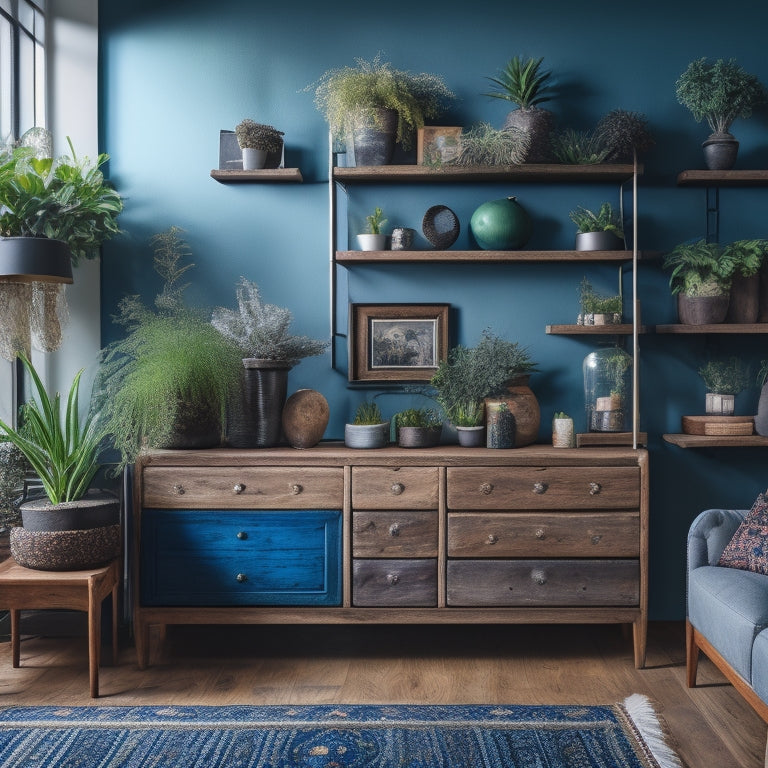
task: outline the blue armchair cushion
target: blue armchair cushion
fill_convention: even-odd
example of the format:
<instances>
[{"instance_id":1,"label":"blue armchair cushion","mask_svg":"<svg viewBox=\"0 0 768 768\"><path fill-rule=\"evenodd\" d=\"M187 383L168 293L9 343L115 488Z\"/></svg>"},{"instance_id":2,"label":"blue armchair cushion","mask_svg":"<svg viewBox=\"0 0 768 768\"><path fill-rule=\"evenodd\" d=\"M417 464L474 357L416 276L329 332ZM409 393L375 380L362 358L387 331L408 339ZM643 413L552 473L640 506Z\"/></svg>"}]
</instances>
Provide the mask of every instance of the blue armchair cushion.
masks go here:
<instances>
[{"instance_id":1,"label":"blue armchair cushion","mask_svg":"<svg viewBox=\"0 0 768 768\"><path fill-rule=\"evenodd\" d=\"M718 562L718 566L747 570L763 574L768 574L768 495L761 493L725 548Z\"/></svg>"}]
</instances>

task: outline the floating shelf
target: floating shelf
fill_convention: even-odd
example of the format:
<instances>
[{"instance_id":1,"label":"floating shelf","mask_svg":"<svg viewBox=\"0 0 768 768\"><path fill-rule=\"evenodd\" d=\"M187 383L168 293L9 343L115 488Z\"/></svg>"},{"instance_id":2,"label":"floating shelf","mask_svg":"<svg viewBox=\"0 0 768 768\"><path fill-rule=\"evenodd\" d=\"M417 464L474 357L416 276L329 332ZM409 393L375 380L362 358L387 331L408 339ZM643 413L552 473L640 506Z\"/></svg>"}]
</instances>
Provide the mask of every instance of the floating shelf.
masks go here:
<instances>
[{"instance_id":1,"label":"floating shelf","mask_svg":"<svg viewBox=\"0 0 768 768\"><path fill-rule=\"evenodd\" d=\"M435 250L413 251L365 251L336 251L336 262L340 264L357 263L389 263L393 262L412 263L418 262L497 263L526 262L573 262L577 261L592 262L623 262L632 260L632 251L540 251L524 250L514 251L468 250L444 251Z\"/></svg>"},{"instance_id":2,"label":"floating shelf","mask_svg":"<svg viewBox=\"0 0 768 768\"><path fill-rule=\"evenodd\" d=\"M709 324L703 325L681 324L655 325L655 331L659 334L702 334L706 333L725 334L768 334L768 323L743 324L731 323L726 323L722 324Z\"/></svg>"},{"instance_id":3,"label":"floating shelf","mask_svg":"<svg viewBox=\"0 0 768 768\"><path fill-rule=\"evenodd\" d=\"M677 180L677 186L695 186L699 187L716 186L768 186L768 170L736 170L724 171L702 170L686 170L679 173Z\"/></svg>"},{"instance_id":4,"label":"floating shelf","mask_svg":"<svg viewBox=\"0 0 768 768\"><path fill-rule=\"evenodd\" d=\"M738 447L758 447L763 446L768 447L768 437L758 435L744 436L716 436L681 434L663 434L664 441L682 448Z\"/></svg>"},{"instance_id":5,"label":"floating shelf","mask_svg":"<svg viewBox=\"0 0 768 768\"><path fill-rule=\"evenodd\" d=\"M580 325L576 324L564 325L546 325L546 333L553 335L631 335L634 331L633 324L626 324L600 325ZM647 333L647 327L641 325L638 330L639 333Z\"/></svg>"},{"instance_id":6,"label":"floating shelf","mask_svg":"<svg viewBox=\"0 0 768 768\"><path fill-rule=\"evenodd\" d=\"M294 182L298 183L303 182L302 174L298 168L278 168L274 169L244 170L223 170L213 169L210 173L211 177L221 183L250 183L273 182Z\"/></svg>"}]
</instances>

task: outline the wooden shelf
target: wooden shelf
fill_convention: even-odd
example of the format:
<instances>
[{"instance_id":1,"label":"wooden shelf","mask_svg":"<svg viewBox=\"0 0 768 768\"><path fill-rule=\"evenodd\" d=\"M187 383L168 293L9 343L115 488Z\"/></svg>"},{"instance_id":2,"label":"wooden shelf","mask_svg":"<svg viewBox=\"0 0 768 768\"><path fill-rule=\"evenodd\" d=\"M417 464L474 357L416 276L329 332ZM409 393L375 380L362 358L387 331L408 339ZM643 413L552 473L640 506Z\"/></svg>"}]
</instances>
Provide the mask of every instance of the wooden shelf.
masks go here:
<instances>
[{"instance_id":1,"label":"wooden shelf","mask_svg":"<svg viewBox=\"0 0 768 768\"><path fill-rule=\"evenodd\" d=\"M252 183L275 182L294 182L298 183L303 182L302 174L298 168L278 168L274 169L246 170L223 170L213 169L210 173L211 177L221 183Z\"/></svg>"},{"instance_id":2,"label":"wooden shelf","mask_svg":"<svg viewBox=\"0 0 768 768\"><path fill-rule=\"evenodd\" d=\"M431 183L489 181L503 182L507 181L558 182L572 181L585 182L627 181L633 177L634 168L632 164L597 164L591 165L539 164L524 164L505 166L446 166L438 168L416 165L394 165L333 168L333 177L335 181L346 183L364 182L387 183L409 183L420 182ZM638 176L644 171L642 165L638 165Z\"/></svg>"},{"instance_id":3,"label":"wooden shelf","mask_svg":"<svg viewBox=\"0 0 768 768\"><path fill-rule=\"evenodd\" d=\"M655 331L659 334L702 334L706 333L727 334L768 334L768 323L743 324L731 323L726 323L722 324L709 324L703 325L681 324L655 325Z\"/></svg>"},{"instance_id":4,"label":"wooden shelf","mask_svg":"<svg viewBox=\"0 0 768 768\"><path fill-rule=\"evenodd\" d=\"M736 447L757 447L764 446L768 447L768 437L758 435L744 436L716 436L681 434L663 434L664 441L682 448Z\"/></svg>"},{"instance_id":5,"label":"wooden shelf","mask_svg":"<svg viewBox=\"0 0 768 768\"><path fill-rule=\"evenodd\" d=\"M437 250L411 251L365 251L336 251L336 262L340 264L357 263L389 263L393 262L410 263L422 262L491 263L534 262L624 262L632 260L632 251L534 251L530 250L508 251L474 250L441 251Z\"/></svg>"},{"instance_id":6,"label":"wooden shelf","mask_svg":"<svg viewBox=\"0 0 768 768\"><path fill-rule=\"evenodd\" d=\"M633 334L633 324L626 324L600 325L580 325L576 324L562 325L546 325L546 333L553 335L629 335ZM647 333L647 327L641 325L638 330L639 333Z\"/></svg>"},{"instance_id":7,"label":"wooden shelf","mask_svg":"<svg viewBox=\"0 0 768 768\"><path fill-rule=\"evenodd\" d=\"M734 170L724 171L702 170L686 170L679 173L677 181L678 186L695 186L699 187L714 186L768 186L768 170Z\"/></svg>"}]
</instances>

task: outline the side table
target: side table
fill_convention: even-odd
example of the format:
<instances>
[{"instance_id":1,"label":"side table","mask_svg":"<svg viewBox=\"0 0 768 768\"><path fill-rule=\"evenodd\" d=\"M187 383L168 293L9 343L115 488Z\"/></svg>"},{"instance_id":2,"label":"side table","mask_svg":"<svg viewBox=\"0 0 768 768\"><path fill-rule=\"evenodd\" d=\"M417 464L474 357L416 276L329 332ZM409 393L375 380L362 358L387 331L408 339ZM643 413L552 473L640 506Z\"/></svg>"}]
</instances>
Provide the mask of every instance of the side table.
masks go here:
<instances>
[{"instance_id":1,"label":"side table","mask_svg":"<svg viewBox=\"0 0 768 768\"><path fill-rule=\"evenodd\" d=\"M90 697L98 697L98 678L101 644L101 604L108 595L112 594L112 661L116 664L118 649L117 632L118 610L118 588L120 573L118 560L99 568L75 571L39 571L20 566L10 558L0 563L0 607L8 607L10 611L11 631L12 665L17 669L20 665L19 619L21 609L65 609L86 611L88 616L89 665Z\"/></svg>"}]
</instances>

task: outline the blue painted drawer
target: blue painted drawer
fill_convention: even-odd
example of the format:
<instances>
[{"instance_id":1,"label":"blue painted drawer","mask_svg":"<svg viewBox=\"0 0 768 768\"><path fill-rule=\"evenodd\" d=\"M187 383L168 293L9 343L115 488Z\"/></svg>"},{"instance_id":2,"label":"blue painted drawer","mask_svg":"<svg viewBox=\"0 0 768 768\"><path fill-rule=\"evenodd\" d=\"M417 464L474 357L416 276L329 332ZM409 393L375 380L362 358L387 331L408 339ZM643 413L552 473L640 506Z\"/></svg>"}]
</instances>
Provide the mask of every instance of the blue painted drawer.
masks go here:
<instances>
[{"instance_id":1,"label":"blue painted drawer","mask_svg":"<svg viewBox=\"0 0 768 768\"><path fill-rule=\"evenodd\" d=\"M341 605L341 512L337 510L277 510L239 511L143 509L141 528L141 601L143 605L195 606L278 605Z\"/></svg>"}]
</instances>

